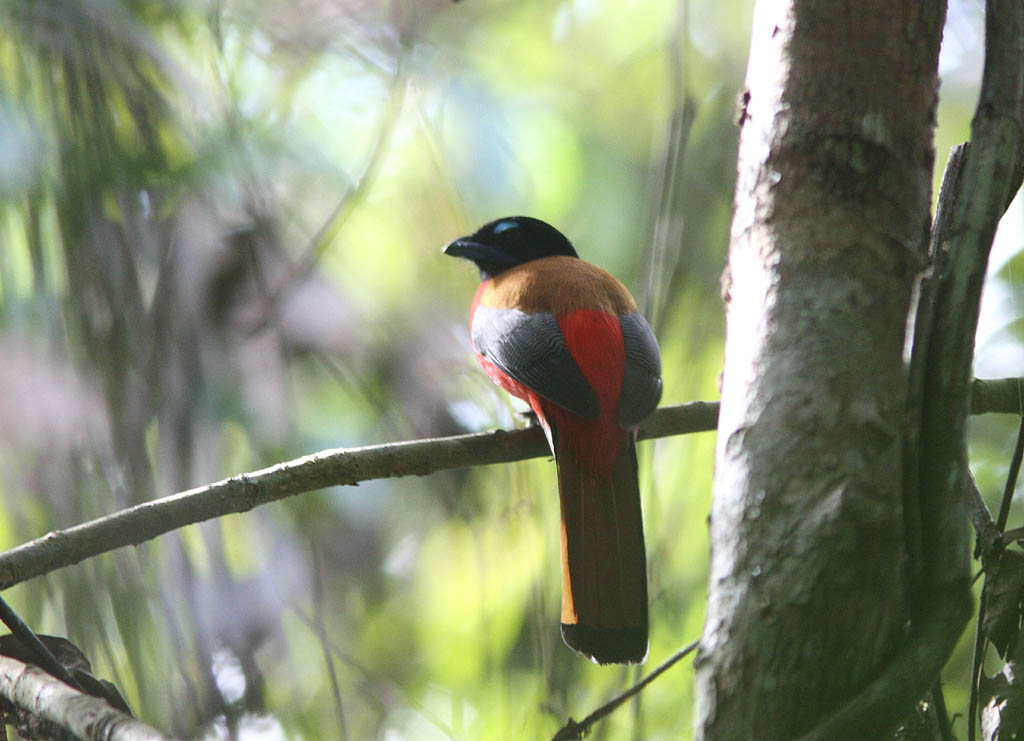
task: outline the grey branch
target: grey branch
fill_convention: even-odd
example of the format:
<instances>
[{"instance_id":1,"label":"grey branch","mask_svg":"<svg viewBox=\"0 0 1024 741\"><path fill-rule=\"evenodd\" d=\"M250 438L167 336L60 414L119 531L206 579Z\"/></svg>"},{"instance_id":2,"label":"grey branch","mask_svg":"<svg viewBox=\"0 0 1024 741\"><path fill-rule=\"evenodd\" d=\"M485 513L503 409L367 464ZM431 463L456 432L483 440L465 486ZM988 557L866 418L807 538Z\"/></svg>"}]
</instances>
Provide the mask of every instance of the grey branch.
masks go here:
<instances>
[{"instance_id":1,"label":"grey branch","mask_svg":"<svg viewBox=\"0 0 1024 741\"><path fill-rule=\"evenodd\" d=\"M350 486L373 479L429 474L440 471L522 460L550 455L544 435L538 426L510 431L505 430L346 449L327 450L144 503L65 529L51 532L0 554L0 590L21 582L123 546L136 545L178 528L233 513L238 513L294 495L333 486ZM655 411L639 432L641 439L712 430L717 426L718 403L694 402Z\"/></svg>"},{"instance_id":2,"label":"grey branch","mask_svg":"<svg viewBox=\"0 0 1024 741\"><path fill-rule=\"evenodd\" d=\"M61 727L75 737L84 741L101 738L110 741L165 741L169 738L147 725L120 712L101 699L86 695L68 686L36 667L31 667L13 659L0 656L0 695L9 702L43 720Z\"/></svg>"},{"instance_id":3,"label":"grey branch","mask_svg":"<svg viewBox=\"0 0 1024 741\"><path fill-rule=\"evenodd\" d=\"M334 486L354 486L363 481L412 475L426 475L440 471L530 459L551 455L539 426L509 431L504 430L345 449L330 449L141 504L66 529L53 531L0 554L0 590L126 545L136 545L182 527L232 513L238 513L294 495ZM719 403L699 401L657 409L638 431L640 440L715 430ZM1024 379L976 381L973 402L983 412L1021 413L1019 387L1024 385Z\"/></svg>"}]
</instances>

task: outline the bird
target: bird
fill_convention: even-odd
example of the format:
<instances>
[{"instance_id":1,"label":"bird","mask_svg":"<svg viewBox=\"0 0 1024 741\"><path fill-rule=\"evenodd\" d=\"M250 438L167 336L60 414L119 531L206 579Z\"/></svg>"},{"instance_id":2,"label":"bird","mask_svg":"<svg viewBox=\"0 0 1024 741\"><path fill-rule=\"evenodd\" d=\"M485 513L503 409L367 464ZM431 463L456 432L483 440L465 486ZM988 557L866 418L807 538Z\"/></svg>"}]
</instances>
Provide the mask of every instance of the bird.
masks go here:
<instances>
[{"instance_id":1,"label":"bird","mask_svg":"<svg viewBox=\"0 0 1024 741\"><path fill-rule=\"evenodd\" d=\"M451 241L443 254L470 260L479 270L481 281L470 308L470 336L477 362L498 386L529 404L546 437L556 463L561 515L561 635L566 645L598 664L643 663L648 651L648 610L647 571L635 443L638 425L658 406L662 392L660 351L654 332L625 286L607 271L581 259L569 239L547 222L527 216L510 216L489 222L470 235Z\"/></svg>"}]
</instances>

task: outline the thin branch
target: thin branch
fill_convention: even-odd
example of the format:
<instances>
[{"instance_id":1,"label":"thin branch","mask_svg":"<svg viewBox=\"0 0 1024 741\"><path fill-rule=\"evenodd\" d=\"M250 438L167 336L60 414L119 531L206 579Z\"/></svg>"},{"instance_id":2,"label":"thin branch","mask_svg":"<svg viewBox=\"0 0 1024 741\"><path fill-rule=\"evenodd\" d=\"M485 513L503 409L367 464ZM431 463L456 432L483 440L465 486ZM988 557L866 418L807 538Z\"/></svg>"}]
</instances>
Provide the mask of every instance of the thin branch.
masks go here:
<instances>
[{"instance_id":1,"label":"thin branch","mask_svg":"<svg viewBox=\"0 0 1024 741\"><path fill-rule=\"evenodd\" d=\"M1000 532L1005 530L1009 514L1010 506L1016 486L1024 453L1024 416L1022 416L1015 446L1004 490L996 525Z\"/></svg>"},{"instance_id":2,"label":"thin branch","mask_svg":"<svg viewBox=\"0 0 1024 741\"><path fill-rule=\"evenodd\" d=\"M970 408L970 413L976 415L994 412L1018 414L1024 414L1024 379L1016 378L1006 378L989 380L975 379L971 385Z\"/></svg>"},{"instance_id":3,"label":"thin branch","mask_svg":"<svg viewBox=\"0 0 1024 741\"><path fill-rule=\"evenodd\" d=\"M988 594L987 581L982 587L978 608L978 618L972 655L972 663L970 677L970 690L968 712L968 741L975 741L976 735L976 721L980 692L980 684L983 671L983 660L987 645L982 624L985 617Z\"/></svg>"},{"instance_id":4,"label":"thin branch","mask_svg":"<svg viewBox=\"0 0 1024 741\"><path fill-rule=\"evenodd\" d=\"M968 480L967 505L970 518L976 534L975 557L980 557L984 568L996 552L1001 550L1001 532L993 520L986 504L970 472L968 472ZM984 584L979 601L977 625L973 650L972 665L970 676L970 690L968 716L968 729L969 739L973 739L975 734L975 724L971 719L976 717L979 685L982 663L981 659L985 650L984 635L981 626L984 620L985 607L988 593Z\"/></svg>"},{"instance_id":5,"label":"thin branch","mask_svg":"<svg viewBox=\"0 0 1024 741\"><path fill-rule=\"evenodd\" d=\"M340 687L331 651L329 637L324 618L324 592L322 574L322 561L317 543L311 537L310 544L312 561L313 597L313 628L320 645L331 687L335 707L338 717L340 737L343 741L349 737Z\"/></svg>"},{"instance_id":6,"label":"thin branch","mask_svg":"<svg viewBox=\"0 0 1024 741\"><path fill-rule=\"evenodd\" d=\"M36 634L17 614L1 596L0 599L0 619L32 655L38 666L62 682L79 691L84 691L65 666L61 664L50 650L39 638Z\"/></svg>"},{"instance_id":7,"label":"thin branch","mask_svg":"<svg viewBox=\"0 0 1024 741\"><path fill-rule=\"evenodd\" d=\"M659 676L697 648L699 641L694 641L678 651L647 676L635 685L598 708L581 721L577 722L571 719L552 737L552 741L566 741L574 739L582 739L589 731L593 724L605 717L643 689Z\"/></svg>"},{"instance_id":8,"label":"thin branch","mask_svg":"<svg viewBox=\"0 0 1024 741\"><path fill-rule=\"evenodd\" d=\"M85 741L102 738L111 741L168 741L169 737L113 708L105 701L79 692L56 679L37 667L30 667L9 657L0 657L0 697L38 718L59 726L76 738Z\"/></svg>"},{"instance_id":9,"label":"thin branch","mask_svg":"<svg viewBox=\"0 0 1024 741\"><path fill-rule=\"evenodd\" d=\"M390 147L406 97L407 83L405 70L407 51L403 48L399 53L387 100L375 141L360 173L343 193L330 213L315 233L282 283L270 292L268 307L274 311L278 311L285 298L309 277L357 206L361 203L374 183ZM270 319L271 312L267 312L258 324L259 329Z\"/></svg>"},{"instance_id":10,"label":"thin branch","mask_svg":"<svg viewBox=\"0 0 1024 741\"><path fill-rule=\"evenodd\" d=\"M178 528L228 514L244 512L287 497L332 486L351 485L374 479L428 474L444 470L523 460L551 455L540 427L508 431L504 430L347 449L328 450L144 503L67 529L54 531L0 554L0 589L127 545L136 545ZM718 407L717 403L697 402L657 410L640 431L641 439L711 430L716 426Z\"/></svg>"},{"instance_id":11,"label":"thin branch","mask_svg":"<svg viewBox=\"0 0 1024 741\"><path fill-rule=\"evenodd\" d=\"M404 104L407 87L403 50L398 60L387 103L375 143L359 175L345 191L332 211L313 237L299 262L300 278L309 274L316 263L324 254L356 207L364 198L373 184L387 154Z\"/></svg>"},{"instance_id":12,"label":"thin branch","mask_svg":"<svg viewBox=\"0 0 1024 741\"><path fill-rule=\"evenodd\" d=\"M938 732L940 741L955 741L955 737L952 732L952 728L945 702L941 679L937 679L931 692L931 699L930 708L938 728Z\"/></svg>"},{"instance_id":13,"label":"thin branch","mask_svg":"<svg viewBox=\"0 0 1024 741\"><path fill-rule=\"evenodd\" d=\"M229 514L239 513L292 496L332 486L353 486L368 480L416 475L421 476L441 471L550 456L544 434L536 427L392 443L356 448L327 450L144 503L62 530L56 530L0 554L0 591L27 580L125 546L139 544L182 527ZM717 422L719 403L699 401L657 409L640 428L638 438L644 440L715 430ZM1020 412L1018 396L992 392L1018 379L978 382L986 412Z\"/></svg>"}]
</instances>

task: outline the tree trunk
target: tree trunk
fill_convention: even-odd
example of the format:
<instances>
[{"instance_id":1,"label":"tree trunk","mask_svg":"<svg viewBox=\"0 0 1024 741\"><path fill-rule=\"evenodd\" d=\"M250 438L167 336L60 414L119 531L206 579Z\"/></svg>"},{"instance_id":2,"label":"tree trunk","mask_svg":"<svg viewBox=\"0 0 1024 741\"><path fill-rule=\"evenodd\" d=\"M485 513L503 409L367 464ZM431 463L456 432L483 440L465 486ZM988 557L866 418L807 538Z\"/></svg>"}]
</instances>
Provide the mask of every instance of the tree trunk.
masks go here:
<instances>
[{"instance_id":1,"label":"tree trunk","mask_svg":"<svg viewBox=\"0 0 1024 741\"><path fill-rule=\"evenodd\" d=\"M901 481L901 445L906 392L904 348L912 285L925 257L934 156L932 137L937 91L937 59L946 5L940 1L893 3L885 0L762 2L756 6L743 116L735 213L724 290L727 306L727 336L711 525L712 555L708 611L697 664L698 738L782 740L806 733L871 681L902 644L910 611Z\"/></svg>"}]
</instances>

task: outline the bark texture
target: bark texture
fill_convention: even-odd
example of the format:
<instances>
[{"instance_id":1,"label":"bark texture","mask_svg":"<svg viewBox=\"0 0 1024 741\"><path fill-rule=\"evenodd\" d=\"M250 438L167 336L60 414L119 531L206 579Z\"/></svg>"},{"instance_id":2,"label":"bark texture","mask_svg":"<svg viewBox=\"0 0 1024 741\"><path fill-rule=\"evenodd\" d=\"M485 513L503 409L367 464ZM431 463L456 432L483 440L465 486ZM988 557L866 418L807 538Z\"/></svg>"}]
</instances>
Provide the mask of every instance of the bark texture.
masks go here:
<instances>
[{"instance_id":1,"label":"bark texture","mask_svg":"<svg viewBox=\"0 0 1024 741\"><path fill-rule=\"evenodd\" d=\"M912 282L923 264L929 226L937 63L945 5L939 2L893 4L884 0L833 2L761 2L756 6L742 125L736 205L724 291L728 323L711 527L712 555L708 612L697 662L698 738L775 740L802 735L867 684L900 646L909 611L901 495L901 438L905 396L904 345Z\"/></svg>"},{"instance_id":2,"label":"bark texture","mask_svg":"<svg viewBox=\"0 0 1024 741\"><path fill-rule=\"evenodd\" d=\"M63 738L103 741L173 741L169 737L113 708L104 700L84 694L66 685L36 667L31 667L5 656L0 656L0 697L22 711L22 724L37 734L33 738L53 738L63 730Z\"/></svg>"}]
</instances>

